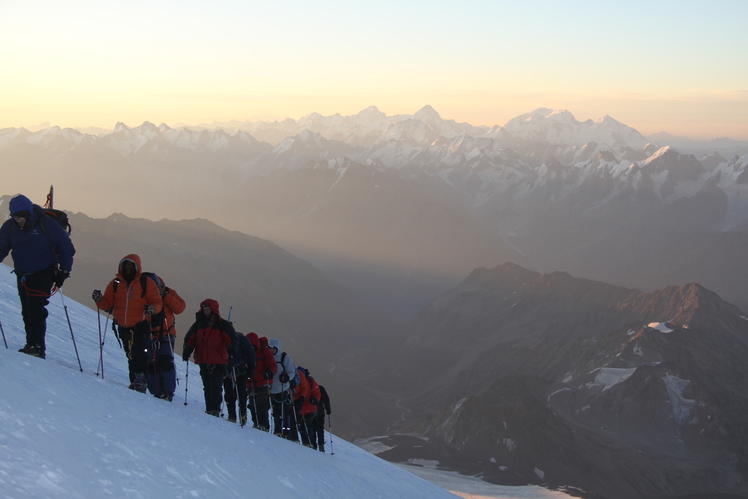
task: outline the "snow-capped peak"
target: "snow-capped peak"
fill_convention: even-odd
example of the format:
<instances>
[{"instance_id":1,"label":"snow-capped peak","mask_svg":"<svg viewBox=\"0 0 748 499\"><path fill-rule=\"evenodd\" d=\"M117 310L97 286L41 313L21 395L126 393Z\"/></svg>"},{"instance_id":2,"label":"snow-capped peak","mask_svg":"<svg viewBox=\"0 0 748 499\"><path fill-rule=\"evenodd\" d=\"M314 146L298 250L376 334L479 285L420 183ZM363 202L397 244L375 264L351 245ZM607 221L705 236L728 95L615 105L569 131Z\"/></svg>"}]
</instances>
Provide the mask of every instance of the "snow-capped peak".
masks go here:
<instances>
[{"instance_id":1,"label":"snow-capped peak","mask_svg":"<svg viewBox=\"0 0 748 499\"><path fill-rule=\"evenodd\" d=\"M363 118L375 118L380 119L386 117L386 114L379 110L376 106L372 105L359 112L356 116Z\"/></svg>"},{"instance_id":2,"label":"snow-capped peak","mask_svg":"<svg viewBox=\"0 0 748 499\"><path fill-rule=\"evenodd\" d=\"M431 126L432 126L443 121L438 112L430 105L426 105L414 114L414 118L422 121Z\"/></svg>"}]
</instances>

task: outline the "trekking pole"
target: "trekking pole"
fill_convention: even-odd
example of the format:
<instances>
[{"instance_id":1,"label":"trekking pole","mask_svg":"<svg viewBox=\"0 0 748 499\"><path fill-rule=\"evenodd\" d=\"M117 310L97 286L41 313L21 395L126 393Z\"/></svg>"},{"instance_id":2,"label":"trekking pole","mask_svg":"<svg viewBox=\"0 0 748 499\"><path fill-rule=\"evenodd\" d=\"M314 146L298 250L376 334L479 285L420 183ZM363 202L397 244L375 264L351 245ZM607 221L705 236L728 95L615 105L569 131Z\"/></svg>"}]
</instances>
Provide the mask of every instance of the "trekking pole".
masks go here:
<instances>
[{"instance_id":1,"label":"trekking pole","mask_svg":"<svg viewBox=\"0 0 748 499\"><path fill-rule=\"evenodd\" d=\"M0 320L0 331L2 334L3 339L5 346L6 349L8 349L8 345L6 339L2 325L2 323Z\"/></svg>"},{"instance_id":2,"label":"trekking pole","mask_svg":"<svg viewBox=\"0 0 748 499\"><path fill-rule=\"evenodd\" d=\"M107 313L107 316L105 322L103 336L101 340L101 344L100 349L101 350L100 357L101 369L101 373L102 381L104 378L104 373L103 352L103 348L105 344L105 341L106 337L109 318L109 313Z\"/></svg>"},{"instance_id":3,"label":"trekking pole","mask_svg":"<svg viewBox=\"0 0 748 499\"><path fill-rule=\"evenodd\" d=\"M187 359L186 364L185 384L185 398L184 405L186 406L188 405L187 401L188 381L189 361Z\"/></svg>"},{"instance_id":4,"label":"trekking pole","mask_svg":"<svg viewBox=\"0 0 748 499\"><path fill-rule=\"evenodd\" d=\"M67 307L65 303L64 296L61 290L58 287L62 301L63 306L69 327L71 334L71 336L79 366L81 374L83 371L77 347L75 340L71 323Z\"/></svg>"},{"instance_id":5,"label":"trekking pole","mask_svg":"<svg viewBox=\"0 0 748 499\"><path fill-rule=\"evenodd\" d=\"M96 314L97 312L97 320L99 340L100 352L99 363L97 366L96 376L99 377L99 371L103 363L102 360L103 354L102 331L101 325L100 314L97 307ZM102 374L102 380L103 378L103 372Z\"/></svg>"},{"instance_id":6,"label":"trekking pole","mask_svg":"<svg viewBox=\"0 0 748 499\"><path fill-rule=\"evenodd\" d=\"M297 437L297 442L300 446L302 443L302 438L301 425L298 420L297 416L297 412L295 406L293 402L293 397L291 394L291 414L293 418L293 424L296 431ZM308 440L308 435L307 438Z\"/></svg>"},{"instance_id":7,"label":"trekking pole","mask_svg":"<svg viewBox=\"0 0 748 499\"><path fill-rule=\"evenodd\" d=\"M330 443L331 455L334 455L333 435L331 431L331 415L327 413L329 431L328 432L330 436Z\"/></svg>"}]
</instances>

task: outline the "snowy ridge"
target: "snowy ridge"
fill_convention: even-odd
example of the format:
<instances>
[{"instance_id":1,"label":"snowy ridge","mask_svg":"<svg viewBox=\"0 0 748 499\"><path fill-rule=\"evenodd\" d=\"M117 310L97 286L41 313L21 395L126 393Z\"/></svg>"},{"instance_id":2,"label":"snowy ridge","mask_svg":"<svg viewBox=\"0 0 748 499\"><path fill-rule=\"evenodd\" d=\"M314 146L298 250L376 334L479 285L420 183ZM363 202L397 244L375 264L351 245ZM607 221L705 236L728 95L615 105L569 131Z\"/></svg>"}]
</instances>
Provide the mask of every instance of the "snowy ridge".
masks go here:
<instances>
[{"instance_id":1,"label":"snowy ridge","mask_svg":"<svg viewBox=\"0 0 748 499\"><path fill-rule=\"evenodd\" d=\"M514 139L526 141L545 142L556 145L571 145L580 146L589 142L593 142L613 147L628 147L634 149L642 149L649 141L635 130L622 124L609 116L605 116L597 121L588 120L584 122L580 122L569 112L565 110L553 110L545 108L539 108L532 112L513 118L503 127Z\"/></svg>"},{"instance_id":2,"label":"snowy ridge","mask_svg":"<svg viewBox=\"0 0 748 499\"><path fill-rule=\"evenodd\" d=\"M481 213L485 202L511 192L505 204L517 203L516 212L526 213L524 202L538 204L558 202L588 184L601 184L610 194L595 205L597 209L623 195L631 202L636 199L656 200L661 206L693 196L714 184L729 196L724 230L739 226L748 208L748 193L745 173L748 155L727 160L715 154L704 159L706 166L694 156L683 154L672 147L652 144L635 130L610 117L580 122L569 111L541 108L510 120L504 127L479 127L444 119L429 105L412 115L387 116L373 106L351 116L310 114L297 121L288 119L281 122L233 123L230 133L218 128L196 130L144 123L134 128L119 122L111 133L96 136L54 126L34 133L21 129L0 129L0 152L29 144L51 150L58 159L74 152L76 163L85 156L99 161L103 147L115 152L148 176L161 175L153 181L171 182L173 175L168 168L199 172L194 178L216 168L228 179L246 179L280 170L299 170L311 162L346 159L375 168L390 168L408 176L425 172L442 180L472 203L472 209Z\"/></svg>"}]
</instances>

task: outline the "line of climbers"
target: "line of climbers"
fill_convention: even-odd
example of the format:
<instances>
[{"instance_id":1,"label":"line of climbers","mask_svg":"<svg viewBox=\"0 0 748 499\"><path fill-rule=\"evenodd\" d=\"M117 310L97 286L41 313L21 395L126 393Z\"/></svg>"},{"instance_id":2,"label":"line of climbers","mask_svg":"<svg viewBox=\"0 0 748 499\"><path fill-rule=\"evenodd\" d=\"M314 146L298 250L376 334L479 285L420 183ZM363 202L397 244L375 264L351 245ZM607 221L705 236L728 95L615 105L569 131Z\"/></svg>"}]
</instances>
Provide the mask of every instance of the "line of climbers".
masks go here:
<instances>
[{"instance_id":1,"label":"line of climbers","mask_svg":"<svg viewBox=\"0 0 748 499\"><path fill-rule=\"evenodd\" d=\"M241 427L247 423L247 408L250 412L254 428L270 432L269 410L273 417L273 433L315 449L324 452L324 419L331 412L329 396L304 367L296 367L289 355L281 350L279 340L260 337L253 332L246 335L236 332L231 322L221 317L218 301L206 299L201 302L194 322L185 335L182 357L186 363L194 352L194 362L199 365L203 384L206 414L221 416L221 408L225 399L229 421L237 423L237 401ZM171 401L176 387L176 373L174 365L175 317L186 309L185 301L156 274L143 272L140 257L130 253L120 260L116 277L109 282L104 292L95 289L91 294L98 308L111 314L114 328L127 356L130 388L143 393L147 390L156 397Z\"/></svg>"},{"instance_id":2,"label":"line of climbers","mask_svg":"<svg viewBox=\"0 0 748 499\"><path fill-rule=\"evenodd\" d=\"M252 332L246 335L236 332L230 322L221 318L216 300L206 299L201 304L194 323L186 334L182 358L187 362L193 351L203 382L207 414L219 416L224 396L230 421L237 422L236 404L239 403L239 422L245 426L249 408L254 428L270 432L269 410L273 417L272 431L277 435L294 440L300 437L303 444L324 451L324 418L331 413L328 394L304 368L295 366L290 356L281 350L279 340L268 340ZM128 365L130 388L169 401L173 399L176 386L176 372L174 363L175 317L186 309L185 301L156 274L143 272L139 255L130 254L120 260L116 277L109 282L104 292L95 289L91 295L98 308L113 315L112 327L126 354ZM52 188L44 208L34 204L25 195L16 195L9 203L10 218L0 226L0 262L10 253L13 259L27 342L19 352L42 358L46 357L46 321L49 298L62 287L72 270L75 249L70 237L70 226L65 212L52 209Z\"/></svg>"}]
</instances>

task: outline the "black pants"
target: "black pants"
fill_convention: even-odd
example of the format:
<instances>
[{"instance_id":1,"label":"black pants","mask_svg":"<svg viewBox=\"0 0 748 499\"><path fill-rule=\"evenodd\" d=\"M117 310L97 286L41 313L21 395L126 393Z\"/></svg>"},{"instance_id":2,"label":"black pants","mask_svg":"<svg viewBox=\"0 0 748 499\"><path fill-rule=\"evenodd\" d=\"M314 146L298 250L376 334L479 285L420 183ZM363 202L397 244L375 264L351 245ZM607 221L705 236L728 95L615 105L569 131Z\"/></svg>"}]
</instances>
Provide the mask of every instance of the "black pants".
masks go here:
<instances>
[{"instance_id":1,"label":"black pants","mask_svg":"<svg viewBox=\"0 0 748 499\"><path fill-rule=\"evenodd\" d=\"M227 405L228 419L237 420L237 412L236 408L237 402L237 392L238 394L239 410L240 420L242 423L246 422L247 406L247 376L246 372L236 372L236 379L234 379L234 371L230 370L224 380L224 399Z\"/></svg>"},{"instance_id":2,"label":"black pants","mask_svg":"<svg viewBox=\"0 0 748 499\"><path fill-rule=\"evenodd\" d=\"M17 283L26 335L26 344L39 347L43 356L46 349L45 339L46 331L46 320L48 313L46 307L49 302L50 292L54 282L55 274L54 267L34 273L25 275L17 275Z\"/></svg>"},{"instance_id":3,"label":"black pants","mask_svg":"<svg viewBox=\"0 0 748 499\"><path fill-rule=\"evenodd\" d=\"M150 334L150 325L146 320L131 327L125 327L118 324L118 333L128 360L129 378L132 383L135 378L135 373L139 373L145 375L148 361L148 357L146 351L146 343L147 339Z\"/></svg>"},{"instance_id":4,"label":"black pants","mask_svg":"<svg viewBox=\"0 0 748 499\"><path fill-rule=\"evenodd\" d=\"M290 440L298 441L298 434L296 424L295 410L291 395L287 390L279 393L271 395L272 411L274 423L274 427L273 431L276 435L280 435Z\"/></svg>"},{"instance_id":5,"label":"black pants","mask_svg":"<svg viewBox=\"0 0 748 499\"><path fill-rule=\"evenodd\" d=\"M316 448L321 451L324 451L325 437L324 425L325 421L325 414L324 410L320 410L318 409L315 416L314 421L314 432L310 435L311 439L316 440Z\"/></svg>"},{"instance_id":6,"label":"black pants","mask_svg":"<svg viewBox=\"0 0 748 499\"><path fill-rule=\"evenodd\" d=\"M249 399L248 403L251 414L254 427L267 431L269 430L270 426L269 418L270 402L269 389L270 391L270 385L265 385L263 386L254 388L249 393Z\"/></svg>"},{"instance_id":7,"label":"black pants","mask_svg":"<svg viewBox=\"0 0 748 499\"><path fill-rule=\"evenodd\" d=\"M222 401L222 396L223 380L226 374L226 365L206 364L200 364L200 373L203 383L206 412L218 416L220 412Z\"/></svg>"}]
</instances>

